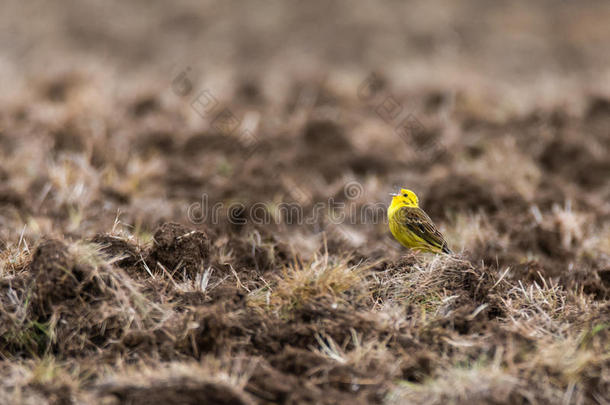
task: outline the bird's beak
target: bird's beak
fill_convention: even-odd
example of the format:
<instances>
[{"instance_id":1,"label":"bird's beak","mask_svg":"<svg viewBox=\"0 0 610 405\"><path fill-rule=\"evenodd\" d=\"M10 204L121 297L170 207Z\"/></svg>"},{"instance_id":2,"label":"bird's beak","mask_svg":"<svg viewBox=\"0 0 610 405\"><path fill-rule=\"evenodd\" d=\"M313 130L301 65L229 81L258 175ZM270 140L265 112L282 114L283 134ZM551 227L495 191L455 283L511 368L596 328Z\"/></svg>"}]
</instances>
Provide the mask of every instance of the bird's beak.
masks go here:
<instances>
[{"instance_id":1,"label":"bird's beak","mask_svg":"<svg viewBox=\"0 0 610 405\"><path fill-rule=\"evenodd\" d=\"M389 195L393 196L397 196L399 194L397 193L389 193Z\"/></svg>"}]
</instances>

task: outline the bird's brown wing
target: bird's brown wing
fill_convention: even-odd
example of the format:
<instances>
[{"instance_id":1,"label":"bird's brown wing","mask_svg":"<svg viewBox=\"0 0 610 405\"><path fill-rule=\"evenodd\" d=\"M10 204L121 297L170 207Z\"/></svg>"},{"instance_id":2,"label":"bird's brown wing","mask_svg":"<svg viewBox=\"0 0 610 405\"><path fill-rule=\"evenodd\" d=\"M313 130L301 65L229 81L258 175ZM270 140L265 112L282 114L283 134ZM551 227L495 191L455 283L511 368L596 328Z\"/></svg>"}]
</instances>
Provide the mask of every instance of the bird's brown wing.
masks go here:
<instances>
[{"instance_id":1,"label":"bird's brown wing","mask_svg":"<svg viewBox=\"0 0 610 405\"><path fill-rule=\"evenodd\" d=\"M400 209L400 222L404 224L408 229L427 243L432 246L445 253L452 253L442 235L430 218L423 210L417 207L404 207Z\"/></svg>"}]
</instances>

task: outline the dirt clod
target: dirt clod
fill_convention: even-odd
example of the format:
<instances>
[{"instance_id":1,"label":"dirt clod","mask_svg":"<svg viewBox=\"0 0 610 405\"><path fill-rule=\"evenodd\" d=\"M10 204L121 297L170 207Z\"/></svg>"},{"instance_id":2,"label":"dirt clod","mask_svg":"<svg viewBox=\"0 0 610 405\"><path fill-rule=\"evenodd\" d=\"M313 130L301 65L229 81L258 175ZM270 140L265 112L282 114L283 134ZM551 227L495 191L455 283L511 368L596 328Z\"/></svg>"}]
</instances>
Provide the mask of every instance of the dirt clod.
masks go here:
<instances>
[{"instance_id":1,"label":"dirt clod","mask_svg":"<svg viewBox=\"0 0 610 405\"><path fill-rule=\"evenodd\" d=\"M193 277L204 268L209 259L209 242L206 234L200 231L190 229L182 225L175 223L165 223L154 232L153 243L146 260L150 268L159 271L157 263L160 263L168 271L172 274L181 275L183 272L189 276Z\"/></svg>"},{"instance_id":2,"label":"dirt clod","mask_svg":"<svg viewBox=\"0 0 610 405\"><path fill-rule=\"evenodd\" d=\"M67 246L62 242L58 240L51 239L42 242L36 249L33 255L30 265L30 274L34 281L39 302L43 311L48 311L48 305L56 304L75 297L82 281L87 277L87 273L89 269L75 269L73 260L70 256Z\"/></svg>"}]
</instances>

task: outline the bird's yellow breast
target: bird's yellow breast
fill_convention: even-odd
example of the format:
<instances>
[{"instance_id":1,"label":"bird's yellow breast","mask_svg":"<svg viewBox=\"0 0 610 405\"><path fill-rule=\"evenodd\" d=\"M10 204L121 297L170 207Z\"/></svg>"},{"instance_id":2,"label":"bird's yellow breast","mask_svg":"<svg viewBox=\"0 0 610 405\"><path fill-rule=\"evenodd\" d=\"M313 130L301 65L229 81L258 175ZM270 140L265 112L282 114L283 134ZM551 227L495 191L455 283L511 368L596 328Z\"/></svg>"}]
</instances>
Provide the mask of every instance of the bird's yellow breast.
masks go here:
<instances>
[{"instance_id":1,"label":"bird's yellow breast","mask_svg":"<svg viewBox=\"0 0 610 405\"><path fill-rule=\"evenodd\" d=\"M389 223L389 227L392 234L396 240L404 246L408 248L423 248L427 246L426 242L421 238L411 232L398 218L401 215L397 215L397 209L392 211L388 210Z\"/></svg>"}]
</instances>

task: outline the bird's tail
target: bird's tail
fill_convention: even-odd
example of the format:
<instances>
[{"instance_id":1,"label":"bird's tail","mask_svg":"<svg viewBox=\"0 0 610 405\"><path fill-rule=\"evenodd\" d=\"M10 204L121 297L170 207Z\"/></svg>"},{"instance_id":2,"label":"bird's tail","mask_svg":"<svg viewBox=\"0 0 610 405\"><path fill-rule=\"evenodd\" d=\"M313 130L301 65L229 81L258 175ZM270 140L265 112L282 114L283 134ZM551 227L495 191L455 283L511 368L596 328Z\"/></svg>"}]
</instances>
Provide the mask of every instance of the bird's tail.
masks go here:
<instances>
[{"instance_id":1,"label":"bird's tail","mask_svg":"<svg viewBox=\"0 0 610 405\"><path fill-rule=\"evenodd\" d=\"M448 254L453 254L452 250L449 248L447 244L444 244L442 248L442 252Z\"/></svg>"}]
</instances>

